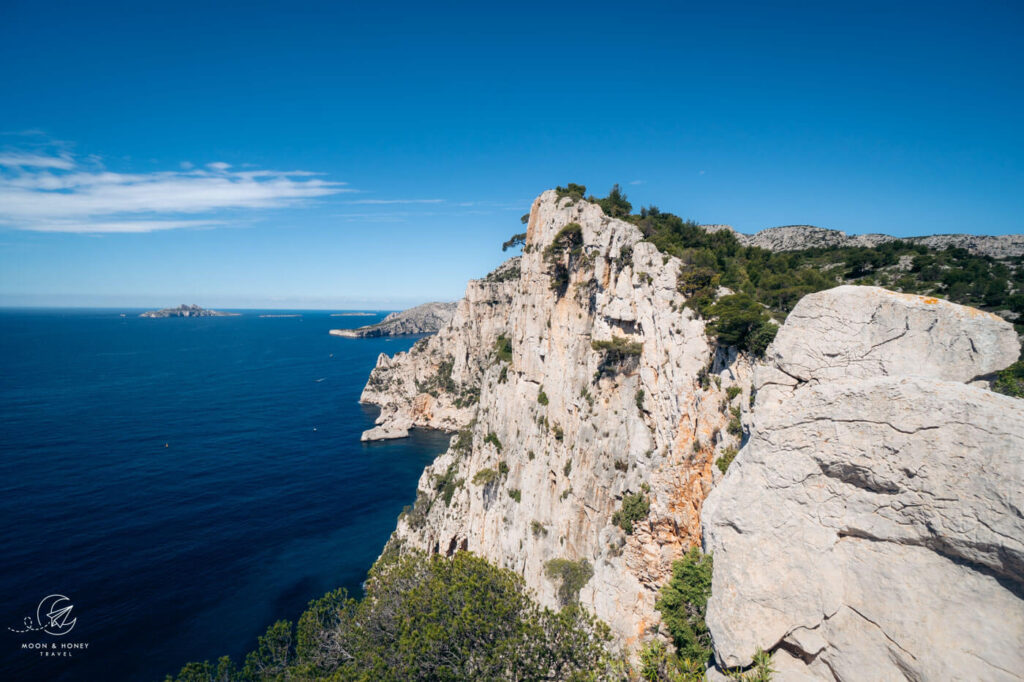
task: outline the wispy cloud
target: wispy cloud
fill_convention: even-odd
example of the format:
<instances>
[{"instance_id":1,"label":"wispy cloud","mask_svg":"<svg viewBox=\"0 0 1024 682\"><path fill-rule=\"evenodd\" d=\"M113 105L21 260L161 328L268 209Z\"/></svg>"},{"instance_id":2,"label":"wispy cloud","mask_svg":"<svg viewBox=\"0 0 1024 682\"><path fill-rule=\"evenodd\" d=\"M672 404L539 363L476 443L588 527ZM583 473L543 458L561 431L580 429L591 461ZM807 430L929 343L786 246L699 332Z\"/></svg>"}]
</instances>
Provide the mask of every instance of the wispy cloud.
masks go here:
<instances>
[{"instance_id":1,"label":"wispy cloud","mask_svg":"<svg viewBox=\"0 0 1024 682\"><path fill-rule=\"evenodd\" d=\"M4 167L23 168L46 168L68 170L74 168L74 161L68 156L52 156L27 153L10 153L6 154L0 153L0 166Z\"/></svg>"},{"instance_id":2,"label":"wispy cloud","mask_svg":"<svg viewBox=\"0 0 1024 682\"><path fill-rule=\"evenodd\" d=\"M347 201L343 203L352 204L375 205L410 204L436 204L443 203L444 199L362 199L360 200Z\"/></svg>"},{"instance_id":3,"label":"wispy cloud","mask_svg":"<svg viewBox=\"0 0 1024 682\"><path fill-rule=\"evenodd\" d=\"M223 211L269 209L298 205L319 197L352 191L344 183L328 181L311 172L262 170L232 171L229 164L222 162L208 163L204 169L183 164L180 170L139 173L120 173L104 170L95 158L80 162L67 153L15 152L0 152L0 225L26 230L50 232L105 233L133 233L186 228L209 227L226 224L218 214Z\"/></svg>"}]
</instances>

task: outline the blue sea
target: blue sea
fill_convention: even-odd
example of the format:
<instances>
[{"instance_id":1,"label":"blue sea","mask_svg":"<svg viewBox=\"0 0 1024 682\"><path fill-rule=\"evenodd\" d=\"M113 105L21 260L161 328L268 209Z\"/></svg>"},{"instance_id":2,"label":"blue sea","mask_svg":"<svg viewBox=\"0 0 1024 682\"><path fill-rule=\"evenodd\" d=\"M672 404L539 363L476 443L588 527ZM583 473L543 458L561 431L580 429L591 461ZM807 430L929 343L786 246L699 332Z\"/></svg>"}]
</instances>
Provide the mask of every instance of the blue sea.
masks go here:
<instances>
[{"instance_id":1,"label":"blue sea","mask_svg":"<svg viewBox=\"0 0 1024 682\"><path fill-rule=\"evenodd\" d=\"M240 655L254 647L256 637L277 619L296 619L309 601L340 585L355 593L386 541L403 506L412 503L421 469L448 445L448 435L418 430L407 440L361 445L359 434L371 426L377 410L358 404L358 397L379 353L405 351L417 338L349 339L328 336L328 329L373 323L382 317L332 317L321 311L294 311L302 317L268 318L247 310L240 317L141 319L138 310L0 310L0 678L7 680L161 680L188 661ZM18 633L51 594L42 611L73 607L49 626L64 634ZM58 658L21 645L57 645Z\"/></svg>"}]
</instances>

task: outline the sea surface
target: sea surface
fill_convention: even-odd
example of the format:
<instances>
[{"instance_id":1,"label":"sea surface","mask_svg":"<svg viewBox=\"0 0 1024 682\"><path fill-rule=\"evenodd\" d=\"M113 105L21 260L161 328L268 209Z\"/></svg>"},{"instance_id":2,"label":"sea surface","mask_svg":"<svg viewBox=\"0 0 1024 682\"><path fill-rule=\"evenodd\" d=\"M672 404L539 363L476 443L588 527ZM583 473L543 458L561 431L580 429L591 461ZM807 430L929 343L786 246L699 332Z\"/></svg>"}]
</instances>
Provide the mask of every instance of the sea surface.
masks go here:
<instances>
[{"instance_id":1,"label":"sea surface","mask_svg":"<svg viewBox=\"0 0 1024 682\"><path fill-rule=\"evenodd\" d=\"M417 430L406 440L361 445L359 434L371 426L377 410L357 404L358 396L379 353L406 350L417 338L349 339L328 336L328 329L373 323L382 317L332 317L321 311L294 311L302 317L260 318L260 311L244 311L241 317L140 319L137 310L0 310L0 680L161 680L188 661L243 655L275 619L296 619L309 601L340 585L355 593L386 541L403 506L412 503L421 469L448 445L447 434ZM50 626L61 634L13 632L35 622L40 603L50 595L43 612L70 605L73 609ZM71 657L48 657L22 644L56 645Z\"/></svg>"}]
</instances>

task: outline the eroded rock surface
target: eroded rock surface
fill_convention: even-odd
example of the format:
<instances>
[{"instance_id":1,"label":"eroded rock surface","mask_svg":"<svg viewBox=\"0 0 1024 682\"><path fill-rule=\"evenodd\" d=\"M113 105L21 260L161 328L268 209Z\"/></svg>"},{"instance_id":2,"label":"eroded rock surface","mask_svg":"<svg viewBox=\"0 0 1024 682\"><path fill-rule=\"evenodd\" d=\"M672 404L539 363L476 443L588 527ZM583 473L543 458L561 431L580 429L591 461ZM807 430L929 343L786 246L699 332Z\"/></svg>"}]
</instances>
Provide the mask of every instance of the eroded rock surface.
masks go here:
<instances>
[{"instance_id":1,"label":"eroded rock surface","mask_svg":"<svg viewBox=\"0 0 1024 682\"><path fill-rule=\"evenodd\" d=\"M704 549L714 553L713 591L707 618L721 666L748 665L757 647L776 651L782 679L870 680L1019 680L1024 661L1024 402L966 383L1013 362L1020 350L1012 326L991 315L953 304L862 287L842 287L803 298L783 326L755 380L758 387L749 440L703 507Z\"/></svg>"},{"instance_id":2,"label":"eroded rock surface","mask_svg":"<svg viewBox=\"0 0 1024 682\"><path fill-rule=\"evenodd\" d=\"M704 322L687 309L676 285L680 261L663 256L632 224L608 218L596 204L564 198L549 190L533 204L524 252L484 279L471 282L450 324L395 358L381 357L362 398L383 407L377 428L365 437L396 435L415 425L463 430L420 478L418 503L400 519L393 542L448 554L464 548L519 573L544 604L558 606L557 582L546 575L545 564L554 558L589 562L594 574L579 594L580 601L611 626L621 644L635 648L660 620L653 606L658 589L669 578L672 562L700 540L700 508L718 470L712 464L723 446L739 443L725 431L730 406L726 388L750 385L751 369L745 358L716 352L705 336ZM610 521L627 494L642 494L650 500L650 513L627 534ZM634 346L618 360L592 344L615 339ZM556 257L548 248L562 235L568 246ZM746 388L730 405L747 405L750 391ZM567 277L561 288L555 278L562 267Z\"/></svg>"}]
</instances>

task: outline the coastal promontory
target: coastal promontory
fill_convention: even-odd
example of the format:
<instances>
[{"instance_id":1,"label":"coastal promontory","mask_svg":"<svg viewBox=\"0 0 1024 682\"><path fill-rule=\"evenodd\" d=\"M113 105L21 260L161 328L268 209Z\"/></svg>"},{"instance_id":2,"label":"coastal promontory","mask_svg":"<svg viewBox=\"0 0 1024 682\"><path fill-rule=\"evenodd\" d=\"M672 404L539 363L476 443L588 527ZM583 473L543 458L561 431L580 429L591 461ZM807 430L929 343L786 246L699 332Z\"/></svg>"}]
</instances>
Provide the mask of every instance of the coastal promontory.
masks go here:
<instances>
[{"instance_id":1,"label":"coastal promontory","mask_svg":"<svg viewBox=\"0 0 1024 682\"><path fill-rule=\"evenodd\" d=\"M352 329L332 329L329 334L349 338L357 338L436 333L453 318L457 303L431 302L402 311L389 314L381 322Z\"/></svg>"}]
</instances>

